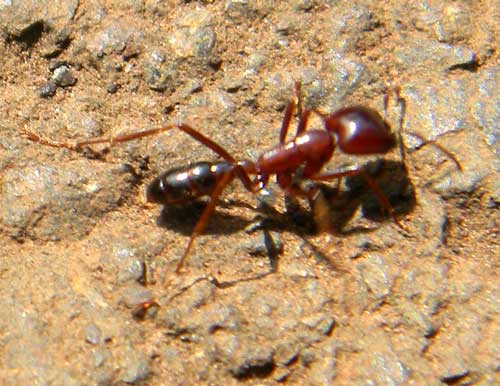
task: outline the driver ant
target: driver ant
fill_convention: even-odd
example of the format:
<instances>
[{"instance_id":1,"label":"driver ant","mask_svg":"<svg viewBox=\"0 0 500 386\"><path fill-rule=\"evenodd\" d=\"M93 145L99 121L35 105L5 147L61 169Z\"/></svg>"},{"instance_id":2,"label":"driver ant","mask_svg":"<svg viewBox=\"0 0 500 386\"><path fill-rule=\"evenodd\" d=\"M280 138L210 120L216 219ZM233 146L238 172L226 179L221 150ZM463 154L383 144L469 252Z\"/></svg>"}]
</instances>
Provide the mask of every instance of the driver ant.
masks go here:
<instances>
[{"instance_id":1,"label":"driver ant","mask_svg":"<svg viewBox=\"0 0 500 386\"><path fill-rule=\"evenodd\" d=\"M188 243L176 267L176 273L180 272L197 236L203 232L220 196L228 184L236 178L240 180L245 188L252 193L257 193L266 187L271 176L275 174L277 183L287 196L308 198L313 203L319 189L317 182L333 180L360 174L375 194L380 204L390 214L397 225L403 229L389 201L363 167L335 172L322 172L322 168L330 161L337 146L343 153L358 155L384 154L396 146L397 141L402 147L401 137L398 141L386 120L389 95L384 98L384 117L371 108L359 105L339 109L331 113L323 113L314 109L303 109L300 97L300 83L296 82L294 91L296 97L287 103L281 126L278 145L264 152L256 161L236 159L221 146L192 127L186 124L169 125L105 139L101 138L79 142L74 144L46 140L34 133L27 131L22 132L28 139L44 145L78 151L89 145L107 143L111 146L143 137L160 134L172 129L179 129L210 149L224 160L213 162L198 162L166 171L151 182L146 191L146 201L165 205L187 203L204 196L209 196L209 200L192 232ZM398 132L400 137L406 106L405 101L396 89L395 94L401 109ZM293 115L297 110L298 124L293 140L285 141ZM312 113L318 116L324 126L324 130L316 129L306 130ZM426 141L438 147L456 163L461 170L460 165L451 153L430 141ZM305 180L313 182L311 187L305 188L299 183Z\"/></svg>"}]
</instances>

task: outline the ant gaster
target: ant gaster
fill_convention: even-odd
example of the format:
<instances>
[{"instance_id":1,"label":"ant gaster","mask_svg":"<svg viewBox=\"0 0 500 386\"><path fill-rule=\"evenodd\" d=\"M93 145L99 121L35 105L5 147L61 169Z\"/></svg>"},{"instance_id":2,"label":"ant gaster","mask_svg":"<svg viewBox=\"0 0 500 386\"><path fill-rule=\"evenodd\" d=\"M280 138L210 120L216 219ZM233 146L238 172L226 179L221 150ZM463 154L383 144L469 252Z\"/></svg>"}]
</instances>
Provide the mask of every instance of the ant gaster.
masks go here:
<instances>
[{"instance_id":1,"label":"ant gaster","mask_svg":"<svg viewBox=\"0 0 500 386\"><path fill-rule=\"evenodd\" d=\"M74 144L46 140L31 132L23 132L28 139L49 146L79 150L89 145L107 143L111 145L165 132L172 129L181 130L216 153L224 161L210 162L198 162L183 167L171 169L162 174L151 182L146 191L147 201L166 205L188 202L203 196L211 196L192 232L187 246L176 268L176 273L180 272L196 238L204 230L221 194L229 183L236 178L240 180L245 188L252 193L256 193L266 187L272 174L276 176L276 181L286 195L294 197L305 197L313 200L318 191L317 187L305 189L298 182L305 180L316 182L325 181L361 174L375 194L383 208L389 212L396 224L402 228L388 200L373 180L362 167L338 172L322 172L322 168L332 157L336 147L345 153L356 155L385 154L396 145L397 141L385 118L376 111L364 106L353 106L337 110L329 114L312 109L303 110L300 98L300 82L295 85L296 98L288 102L282 122L278 145L263 153L255 162L250 160L237 160L218 144L187 124L170 125L107 139L97 139L79 142ZM312 114L318 115L323 124L325 130L313 129L306 131L309 119ZM298 126L293 140L285 141L295 110L298 114ZM400 132L405 111L405 102L396 91L397 101L401 105ZM386 113L389 97L385 96L384 107ZM448 155L455 160L446 150L442 149Z\"/></svg>"}]
</instances>

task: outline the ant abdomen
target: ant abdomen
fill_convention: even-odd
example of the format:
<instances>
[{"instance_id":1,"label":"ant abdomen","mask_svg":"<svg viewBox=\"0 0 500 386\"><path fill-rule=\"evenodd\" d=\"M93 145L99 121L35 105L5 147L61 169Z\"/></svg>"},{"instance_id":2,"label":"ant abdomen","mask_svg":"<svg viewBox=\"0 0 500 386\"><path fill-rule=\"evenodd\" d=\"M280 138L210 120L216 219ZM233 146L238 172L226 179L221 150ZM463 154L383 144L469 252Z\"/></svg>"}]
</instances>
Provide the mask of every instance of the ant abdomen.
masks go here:
<instances>
[{"instance_id":1,"label":"ant abdomen","mask_svg":"<svg viewBox=\"0 0 500 386\"><path fill-rule=\"evenodd\" d=\"M147 188L146 193L146 198L147 202L162 204L166 205L171 204L177 204L191 201L197 198L211 194L219 181L222 175L228 172L232 165L225 161L215 163L211 162L197 162L189 165L171 169L163 173L152 181Z\"/></svg>"},{"instance_id":2,"label":"ant abdomen","mask_svg":"<svg viewBox=\"0 0 500 386\"><path fill-rule=\"evenodd\" d=\"M364 106L353 106L340 109L329 115L322 115L326 130L337 135L338 145L342 152L349 154L361 155L378 154L383 154L395 146L396 141L387 124L377 111Z\"/></svg>"}]
</instances>

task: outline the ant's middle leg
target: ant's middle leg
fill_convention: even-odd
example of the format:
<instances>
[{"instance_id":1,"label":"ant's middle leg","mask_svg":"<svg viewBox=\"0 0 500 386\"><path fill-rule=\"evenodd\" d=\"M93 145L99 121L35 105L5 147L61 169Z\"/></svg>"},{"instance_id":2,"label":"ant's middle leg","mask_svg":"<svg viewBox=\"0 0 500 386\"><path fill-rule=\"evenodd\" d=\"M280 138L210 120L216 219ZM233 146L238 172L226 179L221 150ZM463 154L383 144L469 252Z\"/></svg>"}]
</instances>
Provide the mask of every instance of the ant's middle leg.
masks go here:
<instances>
[{"instance_id":1,"label":"ant's middle leg","mask_svg":"<svg viewBox=\"0 0 500 386\"><path fill-rule=\"evenodd\" d=\"M292 173L286 172L284 173L278 173L276 177L277 182L280 187L283 191L285 196L285 205L287 212L295 210L298 204L296 200L299 197L308 199L310 204L312 203L317 193L317 188L308 189L304 188L301 184L303 181L300 173Z\"/></svg>"}]
</instances>

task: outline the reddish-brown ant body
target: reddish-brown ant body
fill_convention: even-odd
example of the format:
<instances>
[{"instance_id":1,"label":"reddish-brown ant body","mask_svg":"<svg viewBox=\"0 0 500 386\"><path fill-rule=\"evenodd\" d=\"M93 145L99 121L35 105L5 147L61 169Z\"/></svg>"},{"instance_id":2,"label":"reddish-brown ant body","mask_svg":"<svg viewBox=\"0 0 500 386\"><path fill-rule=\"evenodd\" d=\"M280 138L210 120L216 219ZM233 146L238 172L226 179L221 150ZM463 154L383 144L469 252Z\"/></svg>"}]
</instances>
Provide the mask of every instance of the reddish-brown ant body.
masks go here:
<instances>
[{"instance_id":1,"label":"reddish-brown ant body","mask_svg":"<svg viewBox=\"0 0 500 386\"><path fill-rule=\"evenodd\" d=\"M300 84L296 83L295 91L297 98L287 104L281 127L278 145L263 153L255 162L248 160L236 160L222 147L187 124L171 125L108 139L97 139L71 144L63 142L48 141L31 132L23 132L28 139L50 146L77 150L89 145L104 143L114 144L161 133L173 129L179 129L215 152L224 161L212 162L199 162L183 167L172 169L157 177L147 188L146 197L148 202L167 204L188 202L203 196L211 196L209 201L193 230L188 244L176 268L176 273L181 270L195 239L204 229L220 195L228 184L235 178L239 179L248 191L255 193L266 187L271 176L275 174L277 183L286 195L307 197L313 201L318 189L314 186L306 189L301 186L300 181L324 181L361 174L374 192L381 204L391 215L397 225L401 227L388 200L375 183L362 167L338 172L322 172L322 168L332 157L337 145L343 153L358 155L384 154L394 147L397 141L385 119L375 110L362 106L354 106L341 109L329 114L310 109L303 110L300 99ZM298 124L296 133L292 140L285 141L291 121L296 109L298 113ZM324 130L314 129L306 131L309 119L312 114L318 115L324 126ZM405 108L404 100L397 95L401 106L400 131ZM388 97L383 104L387 110Z\"/></svg>"}]
</instances>

